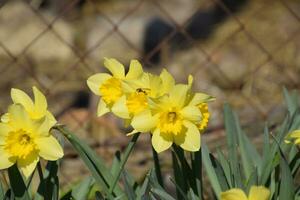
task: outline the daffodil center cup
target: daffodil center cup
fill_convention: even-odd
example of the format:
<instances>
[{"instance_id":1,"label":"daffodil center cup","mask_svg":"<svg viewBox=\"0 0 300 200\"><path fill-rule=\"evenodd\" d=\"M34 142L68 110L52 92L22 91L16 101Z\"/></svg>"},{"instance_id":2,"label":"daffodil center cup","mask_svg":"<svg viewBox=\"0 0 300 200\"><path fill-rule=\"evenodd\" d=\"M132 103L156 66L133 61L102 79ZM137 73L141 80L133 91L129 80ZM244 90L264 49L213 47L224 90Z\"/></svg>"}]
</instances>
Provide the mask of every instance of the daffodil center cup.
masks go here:
<instances>
[{"instance_id":1,"label":"daffodil center cup","mask_svg":"<svg viewBox=\"0 0 300 200\"><path fill-rule=\"evenodd\" d=\"M128 109L129 112L133 114L137 114L141 112L147 108L148 104L147 100L147 96L149 93L150 92L149 89L143 88L137 88L135 92L131 93L127 98L126 105Z\"/></svg>"},{"instance_id":2,"label":"daffodil center cup","mask_svg":"<svg viewBox=\"0 0 300 200\"><path fill-rule=\"evenodd\" d=\"M119 79L113 77L107 80L101 85L99 89L103 99L107 104L112 104L116 102L122 95L122 91L121 82Z\"/></svg>"},{"instance_id":3,"label":"daffodil center cup","mask_svg":"<svg viewBox=\"0 0 300 200\"><path fill-rule=\"evenodd\" d=\"M176 108L172 108L168 110L161 113L159 119L159 124L158 126L161 132L171 133L175 135L179 134L181 132L183 123L183 119L181 115L177 110Z\"/></svg>"},{"instance_id":4,"label":"daffodil center cup","mask_svg":"<svg viewBox=\"0 0 300 200\"><path fill-rule=\"evenodd\" d=\"M30 155L32 152L36 151L36 144L34 143L34 139L32 136L32 134L27 132L23 130L17 130L19 131L14 131L9 133L6 138L4 146L4 150L9 154L20 159L26 159L26 157Z\"/></svg>"}]
</instances>

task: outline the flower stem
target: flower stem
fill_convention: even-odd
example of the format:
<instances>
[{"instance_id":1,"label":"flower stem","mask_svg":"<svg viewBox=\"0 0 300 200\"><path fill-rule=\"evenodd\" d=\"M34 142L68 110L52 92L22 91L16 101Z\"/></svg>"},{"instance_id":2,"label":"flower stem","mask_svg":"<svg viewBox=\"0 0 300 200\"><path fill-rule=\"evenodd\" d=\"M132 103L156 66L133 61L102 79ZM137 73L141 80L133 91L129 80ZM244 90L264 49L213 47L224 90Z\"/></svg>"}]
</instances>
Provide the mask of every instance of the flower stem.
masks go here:
<instances>
[{"instance_id":1,"label":"flower stem","mask_svg":"<svg viewBox=\"0 0 300 200\"><path fill-rule=\"evenodd\" d=\"M155 171L157 179L159 184L164 188L163 178L162 177L160 165L159 158L157 153L154 149L152 146L152 148L153 157L154 163Z\"/></svg>"},{"instance_id":2,"label":"flower stem","mask_svg":"<svg viewBox=\"0 0 300 200\"><path fill-rule=\"evenodd\" d=\"M136 133L132 138L130 142L126 148L126 150L125 150L123 158L121 160L119 168L117 173L113 180L111 187L109 189L109 193L111 193L113 192L116 185L122 172L125 165L131 152L132 152L133 148L135 145L140 134L141 133Z\"/></svg>"}]
</instances>

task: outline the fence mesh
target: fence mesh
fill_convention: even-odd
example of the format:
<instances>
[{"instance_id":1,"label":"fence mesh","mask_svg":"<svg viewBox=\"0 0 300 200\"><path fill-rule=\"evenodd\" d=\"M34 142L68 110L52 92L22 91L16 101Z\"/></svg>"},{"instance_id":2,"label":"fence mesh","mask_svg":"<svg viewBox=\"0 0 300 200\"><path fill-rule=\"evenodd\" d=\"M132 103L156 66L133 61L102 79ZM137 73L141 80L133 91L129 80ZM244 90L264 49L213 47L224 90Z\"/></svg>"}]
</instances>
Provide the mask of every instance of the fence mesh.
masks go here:
<instances>
[{"instance_id":1,"label":"fence mesh","mask_svg":"<svg viewBox=\"0 0 300 200\"><path fill-rule=\"evenodd\" d=\"M0 89L1 93L0 112L3 113L10 102L10 88L15 87L30 92L32 84L38 86L47 96L50 108L62 122L67 124L90 143L102 155L109 160L115 150L124 147L127 141L122 124L109 115L101 118L95 118L96 98L89 94L85 81L91 74L103 71L103 57L114 57L127 65L132 58L140 59L149 71L158 72L165 66L176 78L180 82L186 82L187 74L193 74L195 81L195 90L201 90L214 96L218 99L211 105L212 117L207 133L202 137L215 146L222 145L223 130L222 113L223 102L229 102L237 111L243 125L255 135L266 119L272 125L281 120L283 115L282 94L283 87L298 90L300 85L300 2L296 0L250 0L241 0L239 4L229 0L177 0L173 1L145 0L81 0L73 1L45 0L5 1L1 0L0 5ZM129 168L142 171L140 166L148 162L146 154L135 152L136 156ZM63 166L67 168L77 162L75 153L67 149L66 156L72 161L64 161ZM77 178L73 172L62 172L66 183ZM149 148L148 138L141 139L140 149Z\"/></svg>"}]
</instances>

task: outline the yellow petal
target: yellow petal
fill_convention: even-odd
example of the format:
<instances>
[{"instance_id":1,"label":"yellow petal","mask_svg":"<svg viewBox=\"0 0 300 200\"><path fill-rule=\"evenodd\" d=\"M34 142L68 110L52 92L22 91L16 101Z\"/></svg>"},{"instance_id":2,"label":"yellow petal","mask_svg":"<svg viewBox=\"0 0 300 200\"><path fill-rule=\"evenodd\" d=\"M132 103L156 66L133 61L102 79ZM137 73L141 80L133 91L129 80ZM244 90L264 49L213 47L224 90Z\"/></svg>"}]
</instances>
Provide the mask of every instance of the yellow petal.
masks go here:
<instances>
[{"instance_id":1,"label":"yellow petal","mask_svg":"<svg viewBox=\"0 0 300 200\"><path fill-rule=\"evenodd\" d=\"M0 170L3 169L9 168L11 166L16 162L14 158L10 157L9 154L7 154L5 150L0 146Z\"/></svg>"},{"instance_id":2,"label":"yellow petal","mask_svg":"<svg viewBox=\"0 0 300 200\"><path fill-rule=\"evenodd\" d=\"M33 172L34 171L37 164L39 160L38 154L35 152L34 152L29 155L28 155L26 159L18 159L17 161L17 165L19 169L23 174L26 177L24 178L28 178Z\"/></svg>"},{"instance_id":3,"label":"yellow petal","mask_svg":"<svg viewBox=\"0 0 300 200\"><path fill-rule=\"evenodd\" d=\"M12 101L16 104L20 104L24 106L27 111L32 110L33 110L34 105L33 102L29 96L24 92L23 91L18 89L12 88L11 91L11 95Z\"/></svg>"},{"instance_id":4,"label":"yellow petal","mask_svg":"<svg viewBox=\"0 0 300 200\"><path fill-rule=\"evenodd\" d=\"M51 124L52 123L54 126L57 122L55 118L51 112L47 111L46 116L48 118Z\"/></svg>"},{"instance_id":5,"label":"yellow petal","mask_svg":"<svg viewBox=\"0 0 300 200\"><path fill-rule=\"evenodd\" d=\"M9 124L0 123L0 145L3 145L5 141L5 139L8 134L11 130L11 128L7 125Z\"/></svg>"},{"instance_id":6,"label":"yellow petal","mask_svg":"<svg viewBox=\"0 0 300 200\"><path fill-rule=\"evenodd\" d=\"M115 77L120 79L124 79L125 77L125 70L123 65L115 59L111 58L112 59L105 58L104 65L113 75Z\"/></svg>"},{"instance_id":7,"label":"yellow petal","mask_svg":"<svg viewBox=\"0 0 300 200\"><path fill-rule=\"evenodd\" d=\"M61 146L57 140L56 139L56 138L51 135L47 136L49 137L41 137L36 139L35 141L38 146L39 150L39 156L40 156L46 160L50 160L53 161L63 157L63 150Z\"/></svg>"},{"instance_id":8,"label":"yellow petal","mask_svg":"<svg viewBox=\"0 0 300 200\"><path fill-rule=\"evenodd\" d=\"M187 106L183 108L180 112L184 118L184 119L195 122L199 122L201 120L202 116L202 115L199 109L197 108L199 107L193 106Z\"/></svg>"},{"instance_id":9,"label":"yellow petal","mask_svg":"<svg viewBox=\"0 0 300 200\"><path fill-rule=\"evenodd\" d=\"M10 113L6 113L2 115L1 118L1 122L8 123L10 119L9 114Z\"/></svg>"},{"instance_id":10,"label":"yellow petal","mask_svg":"<svg viewBox=\"0 0 300 200\"><path fill-rule=\"evenodd\" d=\"M180 108L182 108L184 106L186 98L187 98L188 85L179 84L174 86L170 93L170 102L174 103L174 104Z\"/></svg>"},{"instance_id":11,"label":"yellow petal","mask_svg":"<svg viewBox=\"0 0 300 200\"><path fill-rule=\"evenodd\" d=\"M227 191L221 193L221 200L248 200L245 194L241 189L238 189L234 188L236 189L231 189Z\"/></svg>"},{"instance_id":12,"label":"yellow petal","mask_svg":"<svg viewBox=\"0 0 300 200\"><path fill-rule=\"evenodd\" d=\"M128 109L126 105L126 97L124 94L113 106L111 110L112 110L113 113L117 116L121 118L126 119L130 118Z\"/></svg>"},{"instance_id":13,"label":"yellow petal","mask_svg":"<svg viewBox=\"0 0 300 200\"><path fill-rule=\"evenodd\" d=\"M88 86L94 94L99 95L100 95L100 87L104 81L108 80L112 76L106 73L98 73L93 75L88 78L87 83Z\"/></svg>"},{"instance_id":14,"label":"yellow petal","mask_svg":"<svg viewBox=\"0 0 300 200\"><path fill-rule=\"evenodd\" d=\"M10 123L12 127L12 128L16 129L20 129L27 130L30 128L31 122L31 121L27 113L24 108L24 107L19 104L14 104L10 106L9 105L8 113L9 111L10 119Z\"/></svg>"},{"instance_id":15,"label":"yellow petal","mask_svg":"<svg viewBox=\"0 0 300 200\"><path fill-rule=\"evenodd\" d=\"M185 150L194 152L199 150L200 148L201 140L200 133L196 125L188 121L184 121L185 131L179 134L174 136L175 143Z\"/></svg>"},{"instance_id":16,"label":"yellow petal","mask_svg":"<svg viewBox=\"0 0 300 200\"><path fill-rule=\"evenodd\" d=\"M153 133L151 141L152 141L152 145L156 152L159 153L168 149L172 145L173 141L172 135L168 133L163 133L165 134L160 133L159 129L155 129Z\"/></svg>"},{"instance_id":17,"label":"yellow petal","mask_svg":"<svg viewBox=\"0 0 300 200\"><path fill-rule=\"evenodd\" d=\"M215 98L211 96L204 93L195 93L193 97L192 98L191 103L190 101L189 105L199 105L199 104L204 102L213 101Z\"/></svg>"},{"instance_id":18,"label":"yellow petal","mask_svg":"<svg viewBox=\"0 0 300 200\"><path fill-rule=\"evenodd\" d=\"M270 191L266 188L263 186L252 186L249 193L249 200L269 200L270 196Z\"/></svg>"},{"instance_id":19,"label":"yellow petal","mask_svg":"<svg viewBox=\"0 0 300 200\"><path fill-rule=\"evenodd\" d=\"M294 138L299 138L300 136L300 130L296 130L292 132L289 134L289 137Z\"/></svg>"},{"instance_id":20,"label":"yellow petal","mask_svg":"<svg viewBox=\"0 0 300 200\"><path fill-rule=\"evenodd\" d=\"M34 121L35 125L35 130L32 131L34 131L40 136L47 136L51 133L49 133L51 128L55 125L56 122L55 122L47 117L46 117L44 118L43 118L39 120Z\"/></svg>"},{"instance_id":21,"label":"yellow petal","mask_svg":"<svg viewBox=\"0 0 300 200\"><path fill-rule=\"evenodd\" d=\"M158 116L152 116L150 111L148 110L146 110L133 117L132 122L131 124L134 129L140 132L146 132L150 131L156 127L158 122Z\"/></svg>"},{"instance_id":22,"label":"yellow petal","mask_svg":"<svg viewBox=\"0 0 300 200\"><path fill-rule=\"evenodd\" d=\"M126 134L126 136L130 136L135 134L140 132L136 130L134 130Z\"/></svg>"},{"instance_id":23,"label":"yellow petal","mask_svg":"<svg viewBox=\"0 0 300 200\"><path fill-rule=\"evenodd\" d=\"M42 117L46 115L47 109L47 102L46 98L42 93L42 92L35 87L33 87L34 99L35 99L34 106L34 113L35 111L33 118L37 119Z\"/></svg>"},{"instance_id":24,"label":"yellow petal","mask_svg":"<svg viewBox=\"0 0 300 200\"><path fill-rule=\"evenodd\" d=\"M141 77L141 76L143 73L142 65L138 62L140 61L135 60L131 60L128 73L127 72L126 79L136 79L140 77Z\"/></svg>"},{"instance_id":25,"label":"yellow petal","mask_svg":"<svg viewBox=\"0 0 300 200\"><path fill-rule=\"evenodd\" d=\"M175 81L172 75L165 69L163 69L160 75L160 77L162 81L163 94L164 93L166 93L170 91L175 85Z\"/></svg>"},{"instance_id":26,"label":"yellow petal","mask_svg":"<svg viewBox=\"0 0 300 200\"><path fill-rule=\"evenodd\" d=\"M97 116L99 117L109 112L110 112L110 110L106 103L101 99L100 100L97 107Z\"/></svg>"}]
</instances>

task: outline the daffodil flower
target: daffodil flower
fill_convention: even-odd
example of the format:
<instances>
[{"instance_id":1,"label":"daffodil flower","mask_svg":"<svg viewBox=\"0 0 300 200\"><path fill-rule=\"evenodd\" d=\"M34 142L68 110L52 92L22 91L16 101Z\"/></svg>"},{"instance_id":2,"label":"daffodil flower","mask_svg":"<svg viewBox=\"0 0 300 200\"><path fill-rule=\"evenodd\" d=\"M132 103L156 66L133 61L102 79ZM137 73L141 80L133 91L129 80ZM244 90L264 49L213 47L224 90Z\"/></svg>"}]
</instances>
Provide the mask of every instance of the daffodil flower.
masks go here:
<instances>
[{"instance_id":1,"label":"daffodil flower","mask_svg":"<svg viewBox=\"0 0 300 200\"><path fill-rule=\"evenodd\" d=\"M19 104L12 104L8 110L9 118L9 122L0 122L0 169L5 169L11 166L16 163L18 167L27 179L31 175L35 168L37 163L41 157L47 160L55 161L63 156L63 152L62 148L56 139L49 132L51 128L55 123L46 117L37 120L33 119L29 112L25 108L25 107Z\"/></svg>"},{"instance_id":2,"label":"daffodil flower","mask_svg":"<svg viewBox=\"0 0 300 200\"><path fill-rule=\"evenodd\" d=\"M11 97L14 104L21 104L29 115L31 119L40 119L46 116L50 122L55 124L56 120L52 114L47 110L47 106L48 107L46 98L42 93L37 87L33 87L34 101L33 103L32 99L23 91L18 89L12 88L11 91ZM5 113L1 118L1 122L8 122L10 118L9 113Z\"/></svg>"},{"instance_id":3,"label":"daffodil flower","mask_svg":"<svg viewBox=\"0 0 300 200\"><path fill-rule=\"evenodd\" d=\"M117 101L122 97L124 93L123 88L123 80L134 80L140 78L143 74L143 70L141 64L136 60L131 60L128 73L125 76L125 70L124 66L115 59L111 59L105 58L104 65L111 73L112 75L105 73L98 73L88 78L87 83L88 87L92 90L92 92L101 97L98 105L97 112L97 116L101 116L111 111L114 107Z\"/></svg>"},{"instance_id":4,"label":"daffodil flower","mask_svg":"<svg viewBox=\"0 0 300 200\"><path fill-rule=\"evenodd\" d=\"M288 134L286 139L285 141L286 143L290 143L292 142L297 145L299 145L300 143L300 130L294 130L294 131Z\"/></svg>"},{"instance_id":5,"label":"daffodil flower","mask_svg":"<svg viewBox=\"0 0 300 200\"><path fill-rule=\"evenodd\" d=\"M119 117L126 119L131 119L135 115L147 109L148 107L148 99L149 97L153 98L157 98L169 92L171 88L175 85L175 81L171 75L164 69L159 76L154 75L149 73L144 73L140 79L125 81L124 88L124 95L117 101L115 106L112 108L112 112Z\"/></svg>"},{"instance_id":6,"label":"daffodil flower","mask_svg":"<svg viewBox=\"0 0 300 200\"><path fill-rule=\"evenodd\" d=\"M242 190L237 188L231 189L227 191L221 193L221 200L269 200L270 196L270 191L266 188L262 186L252 186L249 193L248 198L246 195Z\"/></svg>"},{"instance_id":7,"label":"daffodil flower","mask_svg":"<svg viewBox=\"0 0 300 200\"><path fill-rule=\"evenodd\" d=\"M200 131L198 127L203 117L198 105L199 105L209 99L207 94L199 93L192 94L190 91L190 85L178 84L173 87L168 94L156 99L151 99L148 101L149 105L149 109L144 111L139 114L134 116L131 124L134 129L139 132L152 132L152 145L157 152L161 152L169 148L174 143L178 145L182 148L188 151L198 151L200 148Z\"/></svg>"}]
</instances>

